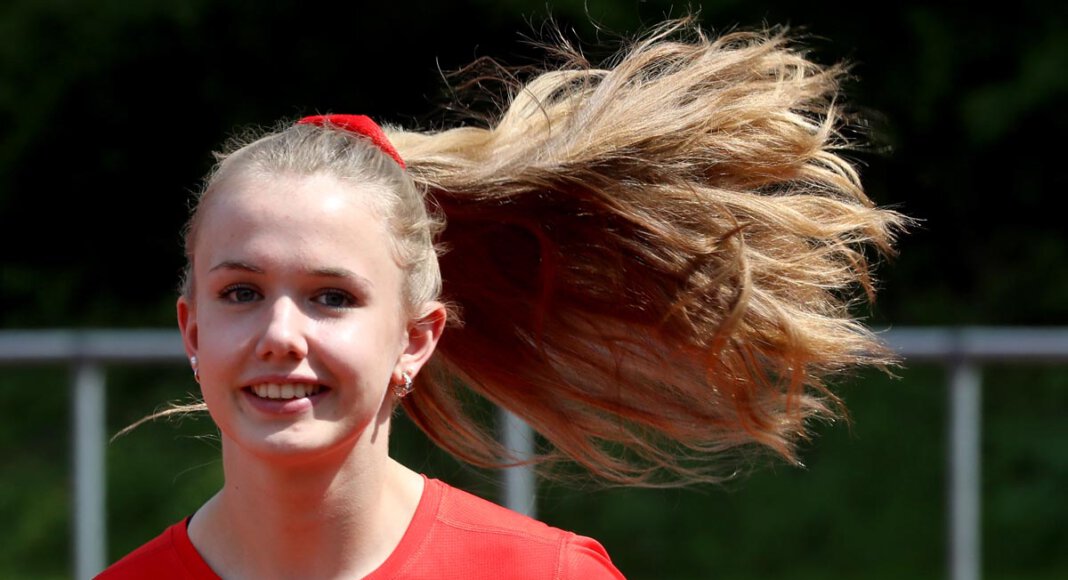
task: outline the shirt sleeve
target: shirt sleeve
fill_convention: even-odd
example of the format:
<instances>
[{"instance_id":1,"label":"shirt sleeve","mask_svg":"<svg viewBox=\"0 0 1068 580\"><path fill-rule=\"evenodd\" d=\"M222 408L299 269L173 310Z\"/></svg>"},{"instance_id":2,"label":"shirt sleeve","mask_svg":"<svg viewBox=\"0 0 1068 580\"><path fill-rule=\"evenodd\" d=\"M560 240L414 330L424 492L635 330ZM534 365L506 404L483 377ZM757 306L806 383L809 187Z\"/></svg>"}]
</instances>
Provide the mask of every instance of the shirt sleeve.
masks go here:
<instances>
[{"instance_id":1,"label":"shirt sleeve","mask_svg":"<svg viewBox=\"0 0 1068 580\"><path fill-rule=\"evenodd\" d=\"M606 551L600 543L589 537L574 535L567 543L564 548L563 561L561 580L625 580L624 576L613 564Z\"/></svg>"}]
</instances>

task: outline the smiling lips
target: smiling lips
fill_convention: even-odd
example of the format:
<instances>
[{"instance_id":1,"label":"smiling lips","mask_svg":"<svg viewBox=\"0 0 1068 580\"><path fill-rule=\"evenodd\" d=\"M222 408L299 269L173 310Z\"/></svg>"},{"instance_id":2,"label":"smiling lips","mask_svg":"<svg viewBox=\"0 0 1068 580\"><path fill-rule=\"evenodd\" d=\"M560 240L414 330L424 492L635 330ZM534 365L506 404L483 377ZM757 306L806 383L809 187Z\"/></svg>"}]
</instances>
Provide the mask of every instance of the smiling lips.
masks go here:
<instances>
[{"instance_id":1,"label":"smiling lips","mask_svg":"<svg viewBox=\"0 0 1068 580\"><path fill-rule=\"evenodd\" d=\"M257 397L265 399L278 399L282 400L309 397L318 393L322 390L322 386L317 384L297 383L265 383L250 387L251 390Z\"/></svg>"}]
</instances>

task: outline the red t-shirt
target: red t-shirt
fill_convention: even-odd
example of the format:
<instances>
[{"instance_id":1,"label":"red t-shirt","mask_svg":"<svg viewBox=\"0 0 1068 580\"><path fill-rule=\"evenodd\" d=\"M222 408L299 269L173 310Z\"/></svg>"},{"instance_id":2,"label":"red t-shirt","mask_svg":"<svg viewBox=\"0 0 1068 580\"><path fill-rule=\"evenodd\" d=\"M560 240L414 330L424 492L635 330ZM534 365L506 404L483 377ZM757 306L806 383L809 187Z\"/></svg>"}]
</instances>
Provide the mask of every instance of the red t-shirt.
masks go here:
<instances>
[{"instance_id":1,"label":"red t-shirt","mask_svg":"<svg viewBox=\"0 0 1068 580\"><path fill-rule=\"evenodd\" d=\"M432 479L427 479L423 494L414 516L401 541L387 560L363 580L410 579L446 580L488 580L537 579L618 580L624 577L612 564L605 550L597 541L552 527ZM158 580L219 580L188 539L187 519L170 527L159 536L128 555L97 576L97 580L153 579Z\"/></svg>"}]
</instances>

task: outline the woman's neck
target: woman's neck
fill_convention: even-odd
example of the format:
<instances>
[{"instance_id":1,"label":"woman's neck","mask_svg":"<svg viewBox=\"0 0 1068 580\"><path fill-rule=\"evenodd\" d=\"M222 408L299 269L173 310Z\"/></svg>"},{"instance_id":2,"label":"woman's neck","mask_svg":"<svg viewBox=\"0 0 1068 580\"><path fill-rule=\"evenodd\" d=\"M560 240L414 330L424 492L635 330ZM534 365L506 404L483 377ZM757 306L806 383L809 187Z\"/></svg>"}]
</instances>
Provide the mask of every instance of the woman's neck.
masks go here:
<instances>
[{"instance_id":1,"label":"woman's neck","mask_svg":"<svg viewBox=\"0 0 1068 580\"><path fill-rule=\"evenodd\" d=\"M377 445L362 449L357 442L352 449L297 464L271 462L251 455L224 440L223 455L226 486L200 509L189 526L189 536L207 563L224 578L361 578L380 566L398 545L413 516L422 493L423 478L389 458L385 449Z\"/></svg>"}]
</instances>

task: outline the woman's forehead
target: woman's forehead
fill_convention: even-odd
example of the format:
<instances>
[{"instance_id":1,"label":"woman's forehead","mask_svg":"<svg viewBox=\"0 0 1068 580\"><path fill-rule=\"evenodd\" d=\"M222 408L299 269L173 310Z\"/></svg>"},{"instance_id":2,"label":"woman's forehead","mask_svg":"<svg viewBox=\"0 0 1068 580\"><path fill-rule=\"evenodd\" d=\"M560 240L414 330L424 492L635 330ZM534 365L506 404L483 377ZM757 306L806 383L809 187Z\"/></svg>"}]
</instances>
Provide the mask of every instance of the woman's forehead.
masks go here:
<instances>
[{"instance_id":1,"label":"woman's forehead","mask_svg":"<svg viewBox=\"0 0 1068 580\"><path fill-rule=\"evenodd\" d=\"M273 179L247 178L229 181L214 192L211 201L202 208L201 222L194 247L198 265L212 268L205 261L245 261L268 258L275 261L313 260L323 267L344 267L345 263L381 262L385 258L396 267L388 228L367 198L378 193L375 187L350 184L329 176L316 175Z\"/></svg>"},{"instance_id":2,"label":"woman's forehead","mask_svg":"<svg viewBox=\"0 0 1068 580\"><path fill-rule=\"evenodd\" d=\"M264 176L245 173L229 177L213 185L198 209L200 228L221 220L274 218L283 222L300 222L312 228L344 223L346 219L359 221L359 217L368 214L372 221L384 224L383 200L385 196L381 184L357 183L342 180L328 174L298 175L288 174Z\"/></svg>"}]
</instances>

